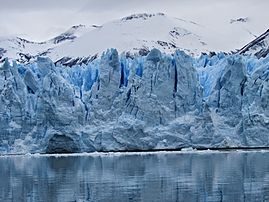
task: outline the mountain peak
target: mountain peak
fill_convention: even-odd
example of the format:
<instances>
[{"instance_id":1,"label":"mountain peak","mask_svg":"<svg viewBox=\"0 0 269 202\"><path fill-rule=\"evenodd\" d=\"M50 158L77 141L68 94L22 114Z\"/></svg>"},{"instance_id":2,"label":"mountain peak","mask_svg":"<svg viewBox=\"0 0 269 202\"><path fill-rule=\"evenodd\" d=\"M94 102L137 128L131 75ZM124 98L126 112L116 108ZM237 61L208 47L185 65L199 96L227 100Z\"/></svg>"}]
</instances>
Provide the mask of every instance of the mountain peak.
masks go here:
<instances>
[{"instance_id":1,"label":"mountain peak","mask_svg":"<svg viewBox=\"0 0 269 202\"><path fill-rule=\"evenodd\" d=\"M133 14L129 16L122 18L122 21L126 21L136 19L141 19L146 20L153 17L158 16L165 16L165 14L163 13L142 13L138 14Z\"/></svg>"},{"instance_id":2,"label":"mountain peak","mask_svg":"<svg viewBox=\"0 0 269 202\"><path fill-rule=\"evenodd\" d=\"M236 19L231 19L230 22L230 24L237 23L245 23L249 21L249 18L247 17L243 17L245 18L241 17Z\"/></svg>"},{"instance_id":3,"label":"mountain peak","mask_svg":"<svg viewBox=\"0 0 269 202\"><path fill-rule=\"evenodd\" d=\"M51 39L55 45L56 44L63 42L61 41L71 40L75 39L77 36L76 37L77 31L77 30L81 30L85 29L86 26L81 24L77 25L75 25L73 26L65 32L57 36L52 39Z\"/></svg>"},{"instance_id":4,"label":"mountain peak","mask_svg":"<svg viewBox=\"0 0 269 202\"><path fill-rule=\"evenodd\" d=\"M83 27L85 27L85 25L81 24L77 25L73 25L70 29L77 29Z\"/></svg>"}]
</instances>

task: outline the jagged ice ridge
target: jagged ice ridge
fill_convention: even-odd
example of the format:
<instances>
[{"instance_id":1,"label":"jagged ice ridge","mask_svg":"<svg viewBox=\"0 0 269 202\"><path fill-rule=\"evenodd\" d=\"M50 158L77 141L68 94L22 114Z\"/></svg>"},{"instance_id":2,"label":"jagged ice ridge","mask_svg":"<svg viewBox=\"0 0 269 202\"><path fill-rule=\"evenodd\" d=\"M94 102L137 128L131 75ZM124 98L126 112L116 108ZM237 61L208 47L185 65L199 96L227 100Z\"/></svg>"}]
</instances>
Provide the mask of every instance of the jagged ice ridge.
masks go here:
<instances>
[{"instance_id":1,"label":"jagged ice ridge","mask_svg":"<svg viewBox=\"0 0 269 202\"><path fill-rule=\"evenodd\" d=\"M202 148L255 147L268 147L269 111L269 85L268 81L269 67L269 56L261 59L250 56L218 54L212 57L204 55L198 58L194 58L178 50L173 54L163 54L158 50L153 48L147 56L137 56L130 59L123 54L119 55L116 49L110 49L97 59L86 65L76 65L72 67L56 66L50 59L39 57L36 62L25 65L13 62L12 66L7 59L0 69L0 154L21 153L43 153L144 150L165 149L177 149L187 147Z\"/></svg>"}]
</instances>

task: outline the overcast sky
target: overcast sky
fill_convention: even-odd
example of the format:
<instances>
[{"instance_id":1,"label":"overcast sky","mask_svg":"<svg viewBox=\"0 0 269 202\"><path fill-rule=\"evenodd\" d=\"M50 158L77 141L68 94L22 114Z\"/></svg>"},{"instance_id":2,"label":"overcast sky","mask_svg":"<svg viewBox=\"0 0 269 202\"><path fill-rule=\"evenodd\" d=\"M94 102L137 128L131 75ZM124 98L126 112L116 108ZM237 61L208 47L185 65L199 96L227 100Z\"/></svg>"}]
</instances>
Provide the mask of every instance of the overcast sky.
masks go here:
<instances>
[{"instance_id":1,"label":"overcast sky","mask_svg":"<svg viewBox=\"0 0 269 202\"><path fill-rule=\"evenodd\" d=\"M95 24L100 24L135 13L150 12L148 13L162 12L170 16L191 20L207 26L220 26L223 22L233 18L246 17L255 15L256 21L255 25L257 32L265 31L269 26L267 26L269 17L268 11L269 5L269 0L0 0L0 36L6 36L13 35L23 37L30 40L41 41L52 37L66 30L73 25L82 24L88 25Z\"/></svg>"}]
</instances>

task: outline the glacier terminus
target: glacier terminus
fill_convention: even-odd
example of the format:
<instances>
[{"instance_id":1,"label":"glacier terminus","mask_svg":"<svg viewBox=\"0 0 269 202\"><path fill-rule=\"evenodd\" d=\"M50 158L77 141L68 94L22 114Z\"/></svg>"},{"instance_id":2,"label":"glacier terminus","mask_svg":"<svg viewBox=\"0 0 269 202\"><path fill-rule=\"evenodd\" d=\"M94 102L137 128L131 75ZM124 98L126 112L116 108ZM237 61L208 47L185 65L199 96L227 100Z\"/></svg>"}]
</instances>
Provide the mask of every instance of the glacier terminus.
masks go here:
<instances>
[{"instance_id":1,"label":"glacier terminus","mask_svg":"<svg viewBox=\"0 0 269 202\"><path fill-rule=\"evenodd\" d=\"M175 149L190 147L197 148L235 148L268 147L269 113L269 56L258 59L253 56L219 53L215 55L204 54L196 58L188 55L182 51L176 51L171 54L165 54L157 49L153 49L145 56L129 56L125 54L119 54L116 49L109 49L100 57L86 64L76 65L69 67L53 63L49 58L38 57L35 62L27 64L17 64L6 59L0 68L0 154L7 154L80 152L109 151L125 151Z\"/></svg>"}]
</instances>

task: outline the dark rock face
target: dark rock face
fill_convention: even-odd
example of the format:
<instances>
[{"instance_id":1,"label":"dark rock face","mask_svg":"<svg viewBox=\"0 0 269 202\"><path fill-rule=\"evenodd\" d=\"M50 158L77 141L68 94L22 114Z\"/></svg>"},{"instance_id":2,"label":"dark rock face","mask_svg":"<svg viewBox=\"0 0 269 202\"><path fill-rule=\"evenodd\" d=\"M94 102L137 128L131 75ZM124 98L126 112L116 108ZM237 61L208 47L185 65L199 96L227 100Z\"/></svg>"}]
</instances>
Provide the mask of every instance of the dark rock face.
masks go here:
<instances>
[{"instance_id":1,"label":"dark rock face","mask_svg":"<svg viewBox=\"0 0 269 202\"><path fill-rule=\"evenodd\" d=\"M0 49L0 58L1 60L3 56L6 51L5 49L1 48Z\"/></svg>"},{"instance_id":2,"label":"dark rock face","mask_svg":"<svg viewBox=\"0 0 269 202\"><path fill-rule=\"evenodd\" d=\"M269 30L268 30L260 36L255 39L238 51L238 53L243 54L250 54L254 55L259 58L266 57L269 52Z\"/></svg>"},{"instance_id":3,"label":"dark rock face","mask_svg":"<svg viewBox=\"0 0 269 202\"><path fill-rule=\"evenodd\" d=\"M231 25L232 24L235 23L239 23L237 22L241 23L245 23L249 21L249 18L248 17L244 17L244 19L242 16L241 18L233 19L230 20Z\"/></svg>"},{"instance_id":4,"label":"dark rock face","mask_svg":"<svg viewBox=\"0 0 269 202\"><path fill-rule=\"evenodd\" d=\"M139 19L147 20L149 18L157 16L163 16L166 14L162 13L151 14L145 13L141 13L143 14L135 14L122 18L122 21L126 21L130 20Z\"/></svg>"}]
</instances>

